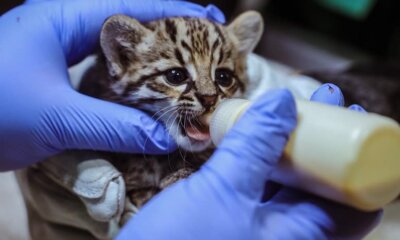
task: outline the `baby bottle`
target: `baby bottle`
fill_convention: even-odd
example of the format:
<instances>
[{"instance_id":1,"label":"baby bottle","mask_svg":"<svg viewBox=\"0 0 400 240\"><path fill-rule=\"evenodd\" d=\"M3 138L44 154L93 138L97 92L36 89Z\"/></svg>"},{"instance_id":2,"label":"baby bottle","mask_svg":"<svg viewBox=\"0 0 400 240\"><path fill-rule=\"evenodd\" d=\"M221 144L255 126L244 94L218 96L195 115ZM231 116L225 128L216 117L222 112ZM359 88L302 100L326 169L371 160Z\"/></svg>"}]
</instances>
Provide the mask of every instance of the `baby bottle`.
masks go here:
<instances>
[{"instance_id":1,"label":"baby bottle","mask_svg":"<svg viewBox=\"0 0 400 240\"><path fill-rule=\"evenodd\" d=\"M278 170L272 174L271 179L277 182L313 193L317 195L367 211L379 209L395 199L400 194L400 129L398 124L392 119L371 113L362 113L335 106L306 101L296 100L298 115L298 123L285 149L284 156L279 163ZM217 145L221 142L225 133L233 126L235 122L251 104L248 100L238 99L231 99L223 102L219 105L211 117L210 124L210 132L213 143Z\"/></svg>"}]
</instances>

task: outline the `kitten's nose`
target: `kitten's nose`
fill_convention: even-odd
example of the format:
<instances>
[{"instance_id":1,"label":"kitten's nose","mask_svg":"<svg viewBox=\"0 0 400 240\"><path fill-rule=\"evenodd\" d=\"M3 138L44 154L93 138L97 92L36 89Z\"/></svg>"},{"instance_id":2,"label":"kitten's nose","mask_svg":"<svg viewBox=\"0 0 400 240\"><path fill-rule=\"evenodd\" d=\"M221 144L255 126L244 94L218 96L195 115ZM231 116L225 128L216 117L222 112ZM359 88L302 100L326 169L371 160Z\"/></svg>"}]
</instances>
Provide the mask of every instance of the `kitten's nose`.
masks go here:
<instances>
[{"instance_id":1,"label":"kitten's nose","mask_svg":"<svg viewBox=\"0 0 400 240\"><path fill-rule=\"evenodd\" d=\"M205 108L209 108L215 105L217 100L217 96L216 94L212 95L205 95L197 93L196 92L196 96L200 102Z\"/></svg>"}]
</instances>

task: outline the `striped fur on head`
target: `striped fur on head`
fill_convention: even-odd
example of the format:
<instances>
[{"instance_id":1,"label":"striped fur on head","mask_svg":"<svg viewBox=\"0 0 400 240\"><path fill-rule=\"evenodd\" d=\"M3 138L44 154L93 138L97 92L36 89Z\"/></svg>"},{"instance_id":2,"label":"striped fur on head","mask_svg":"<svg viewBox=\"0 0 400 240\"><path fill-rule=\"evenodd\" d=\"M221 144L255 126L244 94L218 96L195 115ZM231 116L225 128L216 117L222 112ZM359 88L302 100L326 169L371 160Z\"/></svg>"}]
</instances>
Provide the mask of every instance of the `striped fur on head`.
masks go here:
<instances>
[{"instance_id":1,"label":"striped fur on head","mask_svg":"<svg viewBox=\"0 0 400 240\"><path fill-rule=\"evenodd\" d=\"M261 15L255 12L246 12L238 17L229 26L223 26L205 19L180 17L159 20L143 24L129 17L122 15L114 15L106 21L103 27L101 35L101 45L106 61L109 76L107 84L112 92L113 99L149 112L164 123L181 148L190 151L202 151L210 145L210 139L208 133L208 126L200 120L203 115L214 110L215 106L222 100L226 98L239 97L244 93L247 83L246 66L246 57L255 47L259 40L263 30L263 21Z\"/></svg>"}]
</instances>

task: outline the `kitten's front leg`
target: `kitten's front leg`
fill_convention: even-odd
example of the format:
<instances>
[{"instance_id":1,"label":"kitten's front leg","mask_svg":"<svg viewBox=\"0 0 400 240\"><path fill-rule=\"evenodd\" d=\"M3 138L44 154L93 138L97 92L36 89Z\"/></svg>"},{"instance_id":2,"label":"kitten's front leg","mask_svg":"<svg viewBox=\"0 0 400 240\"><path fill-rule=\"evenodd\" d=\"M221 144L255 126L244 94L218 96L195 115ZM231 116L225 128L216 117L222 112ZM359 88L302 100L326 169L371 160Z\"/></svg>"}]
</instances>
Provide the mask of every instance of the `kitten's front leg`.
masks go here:
<instances>
[{"instance_id":1,"label":"kitten's front leg","mask_svg":"<svg viewBox=\"0 0 400 240\"><path fill-rule=\"evenodd\" d=\"M168 187L174 183L182 179L189 177L195 170L191 168L182 168L168 175L161 180L160 187L162 189L164 189Z\"/></svg>"},{"instance_id":2,"label":"kitten's front leg","mask_svg":"<svg viewBox=\"0 0 400 240\"><path fill-rule=\"evenodd\" d=\"M159 192L160 192L160 189L156 187L151 187L153 188L148 188L136 189L132 191L128 192L127 196L128 195L131 202L133 204L138 208L140 208L146 203L154 196Z\"/></svg>"},{"instance_id":3,"label":"kitten's front leg","mask_svg":"<svg viewBox=\"0 0 400 240\"><path fill-rule=\"evenodd\" d=\"M146 203L160 191L160 189L155 187L151 187L153 188L145 188L137 189L127 192L126 196L125 205L121 219L120 223L119 224L121 227L125 225L139 210L142 206Z\"/></svg>"},{"instance_id":4,"label":"kitten's front leg","mask_svg":"<svg viewBox=\"0 0 400 240\"><path fill-rule=\"evenodd\" d=\"M139 209L153 197L162 190L181 179L187 178L188 176L192 174L195 170L190 168L182 168L172 173L161 179L159 187L147 187L135 189L126 193L129 197L130 202L137 208Z\"/></svg>"}]
</instances>

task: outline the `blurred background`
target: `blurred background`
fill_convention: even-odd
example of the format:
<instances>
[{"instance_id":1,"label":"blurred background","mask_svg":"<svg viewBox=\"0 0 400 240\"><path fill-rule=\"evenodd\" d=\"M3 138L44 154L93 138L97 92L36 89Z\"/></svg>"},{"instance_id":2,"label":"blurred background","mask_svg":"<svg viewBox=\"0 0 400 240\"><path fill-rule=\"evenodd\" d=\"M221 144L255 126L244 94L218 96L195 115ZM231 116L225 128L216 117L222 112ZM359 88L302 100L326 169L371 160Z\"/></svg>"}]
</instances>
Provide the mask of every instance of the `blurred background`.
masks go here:
<instances>
[{"instance_id":1,"label":"blurred background","mask_svg":"<svg viewBox=\"0 0 400 240\"><path fill-rule=\"evenodd\" d=\"M213 0L209 1L193 0L203 5L212 3L221 8L229 19L246 10L252 9L260 12L264 15L266 30L256 52L273 61L289 66L295 72L311 76L322 82L333 82L341 87L349 104L358 103L370 111L386 115L400 122L400 1L396 0L229 0ZM1 239L27 239L25 214L22 200L11 173L0 174L0 229ZM383 222L367 239L400 240L400 204L396 203L386 207ZM6 0L0 2L0 16L13 7L24 2Z\"/></svg>"},{"instance_id":2,"label":"blurred background","mask_svg":"<svg viewBox=\"0 0 400 240\"><path fill-rule=\"evenodd\" d=\"M232 0L228 1L222 0L192 0L201 4L213 3L221 8L229 19L245 10L254 9L263 13L266 23L266 30L263 43L259 47L258 52L269 58L278 60L296 68L307 70L322 67L346 63L355 60L377 59L387 61L400 61L400 55L400 8L400 1L394 0ZM13 0L0 1L0 15L15 6L20 4L24 1Z\"/></svg>"},{"instance_id":3,"label":"blurred background","mask_svg":"<svg viewBox=\"0 0 400 240\"><path fill-rule=\"evenodd\" d=\"M378 59L390 62L400 60L400 16L398 12L400 8L400 2L395 0L274 0L238 0L230 1L216 0L214 1L195 1L201 3L213 3L222 8L229 18L247 9L255 9L263 13L266 23L266 30L263 42L258 50L263 55L303 70L335 66L357 60L367 60Z\"/></svg>"}]
</instances>

